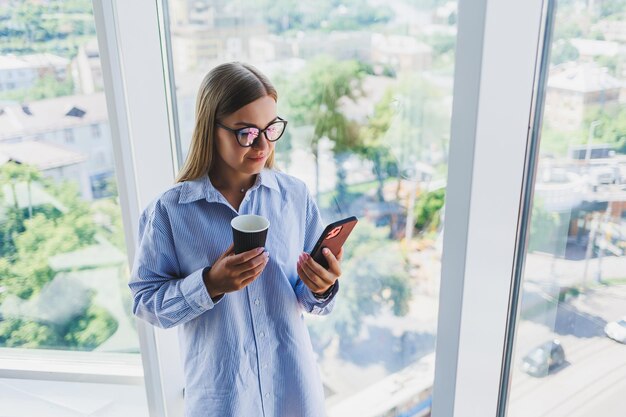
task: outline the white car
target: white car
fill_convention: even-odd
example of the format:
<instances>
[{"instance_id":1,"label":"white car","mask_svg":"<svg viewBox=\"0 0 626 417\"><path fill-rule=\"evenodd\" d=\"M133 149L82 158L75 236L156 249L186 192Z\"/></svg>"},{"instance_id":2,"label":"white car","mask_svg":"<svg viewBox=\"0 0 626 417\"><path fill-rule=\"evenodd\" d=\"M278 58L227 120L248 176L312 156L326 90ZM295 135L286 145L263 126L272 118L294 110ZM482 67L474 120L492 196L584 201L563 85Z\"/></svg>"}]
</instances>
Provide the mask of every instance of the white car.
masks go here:
<instances>
[{"instance_id":1,"label":"white car","mask_svg":"<svg viewBox=\"0 0 626 417\"><path fill-rule=\"evenodd\" d=\"M615 340L621 343L626 343L626 317L623 317L621 320L610 322L605 326L604 331L606 335L610 338Z\"/></svg>"}]
</instances>

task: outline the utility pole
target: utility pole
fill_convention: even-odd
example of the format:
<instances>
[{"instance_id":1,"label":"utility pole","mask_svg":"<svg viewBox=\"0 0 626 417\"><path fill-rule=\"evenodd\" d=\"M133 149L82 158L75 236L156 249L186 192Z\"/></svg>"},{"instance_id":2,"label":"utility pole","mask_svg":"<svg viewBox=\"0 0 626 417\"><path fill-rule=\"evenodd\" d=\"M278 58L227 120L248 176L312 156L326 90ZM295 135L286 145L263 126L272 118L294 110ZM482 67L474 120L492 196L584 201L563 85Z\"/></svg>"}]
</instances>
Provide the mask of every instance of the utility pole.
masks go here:
<instances>
[{"instance_id":1,"label":"utility pole","mask_svg":"<svg viewBox=\"0 0 626 417\"><path fill-rule=\"evenodd\" d=\"M598 212L593 212L592 217L588 240L585 257L585 261L582 281L584 289L587 289L587 278L589 262L591 257L596 237L597 230L598 226Z\"/></svg>"}]
</instances>

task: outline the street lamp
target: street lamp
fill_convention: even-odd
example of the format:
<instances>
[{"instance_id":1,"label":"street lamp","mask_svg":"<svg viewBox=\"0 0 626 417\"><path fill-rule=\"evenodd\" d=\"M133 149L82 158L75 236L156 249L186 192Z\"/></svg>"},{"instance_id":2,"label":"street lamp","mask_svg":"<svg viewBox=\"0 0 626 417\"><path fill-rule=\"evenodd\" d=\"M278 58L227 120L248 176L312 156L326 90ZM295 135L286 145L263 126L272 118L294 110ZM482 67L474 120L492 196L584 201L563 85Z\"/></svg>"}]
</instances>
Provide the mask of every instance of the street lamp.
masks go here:
<instances>
[{"instance_id":1,"label":"street lamp","mask_svg":"<svg viewBox=\"0 0 626 417\"><path fill-rule=\"evenodd\" d=\"M594 132L595 128L601 124L602 122L598 120L593 120L595 121L592 121L589 127L588 137L586 151L585 156L585 160L588 164L589 163L591 156L591 149Z\"/></svg>"}]
</instances>

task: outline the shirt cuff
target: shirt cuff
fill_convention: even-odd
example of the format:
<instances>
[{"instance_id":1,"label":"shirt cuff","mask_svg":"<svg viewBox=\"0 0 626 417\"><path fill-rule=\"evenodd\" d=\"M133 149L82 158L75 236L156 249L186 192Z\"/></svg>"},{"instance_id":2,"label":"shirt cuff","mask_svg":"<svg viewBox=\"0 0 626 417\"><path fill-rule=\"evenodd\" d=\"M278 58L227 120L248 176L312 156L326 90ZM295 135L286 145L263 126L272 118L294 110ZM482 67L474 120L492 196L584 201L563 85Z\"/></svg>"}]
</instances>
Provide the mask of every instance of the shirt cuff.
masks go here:
<instances>
[{"instance_id":1,"label":"shirt cuff","mask_svg":"<svg viewBox=\"0 0 626 417\"><path fill-rule=\"evenodd\" d=\"M339 288L339 280L337 280L331 287L329 292L324 296L326 297L321 298L313 293L309 288L304 285L305 291L305 296L310 304L314 305L317 307L322 308L329 304L337 293Z\"/></svg>"},{"instance_id":2,"label":"shirt cuff","mask_svg":"<svg viewBox=\"0 0 626 417\"><path fill-rule=\"evenodd\" d=\"M202 268L194 272L183 279L180 285L180 290L188 305L195 311L199 313L212 309L221 298L216 297L216 301L214 302L209 295L203 279L203 275L206 268Z\"/></svg>"}]
</instances>

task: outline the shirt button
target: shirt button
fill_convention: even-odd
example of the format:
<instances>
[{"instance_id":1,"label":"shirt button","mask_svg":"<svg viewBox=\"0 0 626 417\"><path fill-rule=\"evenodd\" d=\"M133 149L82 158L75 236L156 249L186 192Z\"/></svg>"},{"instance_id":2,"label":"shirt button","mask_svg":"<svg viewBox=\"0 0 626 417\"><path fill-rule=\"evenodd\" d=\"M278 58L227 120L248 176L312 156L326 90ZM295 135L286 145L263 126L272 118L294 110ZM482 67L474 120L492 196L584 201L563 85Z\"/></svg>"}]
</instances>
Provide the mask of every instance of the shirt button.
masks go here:
<instances>
[{"instance_id":1,"label":"shirt button","mask_svg":"<svg viewBox=\"0 0 626 417\"><path fill-rule=\"evenodd\" d=\"M254 304L258 306L260 303L259 299L255 299L254 302Z\"/></svg>"},{"instance_id":2,"label":"shirt button","mask_svg":"<svg viewBox=\"0 0 626 417\"><path fill-rule=\"evenodd\" d=\"M263 369L267 369L268 366L267 363L263 364L262 367Z\"/></svg>"},{"instance_id":3,"label":"shirt button","mask_svg":"<svg viewBox=\"0 0 626 417\"><path fill-rule=\"evenodd\" d=\"M260 332L259 336L262 338L265 337L265 333L264 332Z\"/></svg>"},{"instance_id":4,"label":"shirt button","mask_svg":"<svg viewBox=\"0 0 626 417\"><path fill-rule=\"evenodd\" d=\"M264 397L269 398L270 394L269 392L264 395L266 396Z\"/></svg>"}]
</instances>

